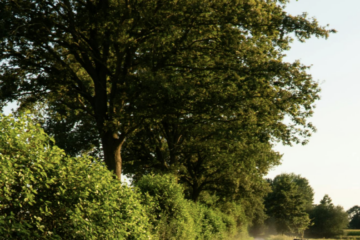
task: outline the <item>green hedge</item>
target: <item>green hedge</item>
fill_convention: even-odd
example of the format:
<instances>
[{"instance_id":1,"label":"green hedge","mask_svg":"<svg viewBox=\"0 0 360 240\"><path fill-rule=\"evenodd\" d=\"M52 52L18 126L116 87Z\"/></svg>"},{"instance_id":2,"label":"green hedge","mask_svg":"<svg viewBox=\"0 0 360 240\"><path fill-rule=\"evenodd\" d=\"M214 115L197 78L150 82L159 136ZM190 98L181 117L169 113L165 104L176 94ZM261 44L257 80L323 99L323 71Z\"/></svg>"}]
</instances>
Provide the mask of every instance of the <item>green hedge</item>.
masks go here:
<instances>
[{"instance_id":1,"label":"green hedge","mask_svg":"<svg viewBox=\"0 0 360 240\"><path fill-rule=\"evenodd\" d=\"M59 149L38 125L34 124L30 117L23 116L15 120L12 116L0 116L0 239L140 239L168 239L195 240L230 239L237 231L238 223L234 220L239 218L239 206L232 204L223 205L223 209L212 209L185 199L182 188L177 182L175 177L171 175L165 175L145 176L137 182L135 189L122 185L104 165L95 159L86 156L73 158L66 156L63 150Z\"/></svg>"},{"instance_id":2,"label":"green hedge","mask_svg":"<svg viewBox=\"0 0 360 240\"><path fill-rule=\"evenodd\" d=\"M140 202L139 196L131 188L121 185L106 168L103 164L90 157L83 157L71 158L66 156L62 150L52 144L50 139L41 128L32 122L31 118L24 116L16 120L10 116L0 116L0 239L147 239L151 237L149 231L150 225L144 209Z\"/></svg>"},{"instance_id":3,"label":"green hedge","mask_svg":"<svg viewBox=\"0 0 360 240\"><path fill-rule=\"evenodd\" d=\"M153 226L153 233L159 239L195 239L198 234L192 215L193 206L192 208L191 203L184 198L183 192L181 187L171 175L166 175L162 176L158 175L153 176L149 175L146 175L139 180L136 185L143 194L144 198L143 204L147 206L149 218L150 218Z\"/></svg>"},{"instance_id":4,"label":"green hedge","mask_svg":"<svg viewBox=\"0 0 360 240\"><path fill-rule=\"evenodd\" d=\"M147 206L149 218L152 218L153 234L159 239L195 239L199 240L222 239L228 239L237 232L237 225L233 216L224 213L217 209L211 209L200 204L193 203L193 202L184 198L183 190L180 184L178 184L175 177L171 175L146 175L139 180L136 185L143 194L144 198L143 204Z\"/></svg>"}]
</instances>

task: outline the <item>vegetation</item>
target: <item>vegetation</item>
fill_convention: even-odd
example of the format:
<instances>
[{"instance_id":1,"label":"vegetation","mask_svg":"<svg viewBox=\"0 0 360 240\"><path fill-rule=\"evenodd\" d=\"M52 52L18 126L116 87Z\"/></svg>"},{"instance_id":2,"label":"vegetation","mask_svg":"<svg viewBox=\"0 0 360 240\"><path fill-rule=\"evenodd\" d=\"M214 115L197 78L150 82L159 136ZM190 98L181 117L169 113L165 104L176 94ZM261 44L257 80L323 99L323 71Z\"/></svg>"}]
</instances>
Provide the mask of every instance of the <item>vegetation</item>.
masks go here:
<instances>
[{"instance_id":1,"label":"vegetation","mask_svg":"<svg viewBox=\"0 0 360 240\"><path fill-rule=\"evenodd\" d=\"M282 174L275 177L274 180L269 180L272 190L272 191L265 199L265 204L267 211L267 213L275 223L276 229L280 234L289 233L296 233L303 237L305 231L310 225L311 221L307 212L306 211L312 203L313 199L313 191L308 182L307 179L303 178L299 175L291 174Z\"/></svg>"},{"instance_id":2,"label":"vegetation","mask_svg":"<svg viewBox=\"0 0 360 240\"><path fill-rule=\"evenodd\" d=\"M349 228L354 229L360 229L360 207L356 205L355 205L346 212L348 213L350 222L349 223Z\"/></svg>"},{"instance_id":3,"label":"vegetation","mask_svg":"<svg viewBox=\"0 0 360 240\"><path fill-rule=\"evenodd\" d=\"M126 186L122 186L119 181L115 180L112 175L103 164L92 158L84 156L75 158L66 156L64 151L53 145L52 141L38 125L34 124L32 119L25 116L15 120L12 116L0 116L0 217L0 239L137 239L147 239L151 236L149 231L150 225L144 208L140 203L140 196Z\"/></svg>"},{"instance_id":4,"label":"vegetation","mask_svg":"<svg viewBox=\"0 0 360 240\"><path fill-rule=\"evenodd\" d=\"M360 239L360 229L345 229L343 230L344 234L339 238L345 238L350 239L348 238L356 239Z\"/></svg>"},{"instance_id":5,"label":"vegetation","mask_svg":"<svg viewBox=\"0 0 360 240\"><path fill-rule=\"evenodd\" d=\"M144 195L144 202L148 211L149 216L152 216L152 222L154 235L161 239L228 239L239 231L235 218L230 214L226 214L218 209L210 209L204 206L185 199L181 185L179 185L174 177L170 175L166 175L162 176L158 175L154 176L148 175L139 180L136 185Z\"/></svg>"},{"instance_id":6,"label":"vegetation","mask_svg":"<svg viewBox=\"0 0 360 240\"><path fill-rule=\"evenodd\" d=\"M117 0L95 1L71 0L47 1L41 0L3 0L0 5L0 50L1 54L0 97L2 104L14 100L18 101L22 109L41 110L45 130L55 137L57 143L74 154L96 150L100 151L107 166L120 180L123 162L129 161L121 156L125 142L137 133L148 140L142 144L151 149L151 155L140 158L142 169L167 169L175 173L183 168L196 199L198 188L214 174L196 170L212 168L214 159L202 156L209 149L221 153L259 143L264 150L271 147L271 140L278 140L288 144L306 141L314 127L306 119L311 116L320 90L317 83L306 72L307 67L298 62L288 63L283 60L284 52L289 49L293 33L301 42L313 36L327 38L331 30L318 25L317 20L309 20L306 15L292 16L283 11L287 1L257 1L199 0L133 1ZM228 163L213 172L227 171ZM197 178L205 178L204 182L196 183ZM283 120L286 115L290 121L286 124ZM218 145L228 141L231 146ZM136 142L133 152L141 146Z\"/></svg>"},{"instance_id":7,"label":"vegetation","mask_svg":"<svg viewBox=\"0 0 360 240\"><path fill-rule=\"evenodd\" d=\"M0 116L0 239L230 239L238 237L247 238L247 227L254 229L274 223L279 233L303 235L308 227L310 235L327 237L338 234L345 223L343 209L332 206L331 199L327 197L317 206L313 206L313 191L307 179L295 174L283 174L270 181L263 178L271 168L280 164L281 154L272 149L274 141L289 145L306 142L315 128L307 119L312 116L315 102L319 97L319 86L306 71L308 67L298 62L285 62L284 56L294 38L303 41L313 36L327 38L333 30L320 26L315 19L308 19L306 15L293 16L285 12L287 0L264 1L260 0L231 1L227 0L141 0L137 1L115 0L1 0L0 8L0 109L8 102L15 101L20 105L15 118L11 116ZM121 174L125 174L133 180L132 187L120 184ZM349 213L355 227L358 212L354 207Z\"/></svg>"},{"instance_id":8,"label":"vegetation","mask_svg":"<svg viewBox=\"0 0 360 240\"><path fill-rule=\"evenodd\" d=\"M321 200L319 205L315 206L310 213L310 218L313 219L313 225L309 228L308 233L309 236L323 238L329 238L338 236L343 234L343 229L347 228L349 222L347 213L343 209L341 206L334 206L331 199L328 195L325 195L323 199Z\"/></svg>"},{"instance_id":9,"label":"vegetation","mask_svg":"<svg viewBox=\"0 0 360 240\"><path fill-rule=\"evenodd\" d=\"M229 239L242 231L241 226L237 221L239 216L236 212L242 213L241 209L236 210L236 205L224 206L212 209L185 199L182 187L172 175L143 176L136 184L136 191L114 179L111 172L94 158L84 156L75 158L66 156L63 151L54 145L51 138L29 117L25 116L15 119L11 116L1 116L0 123L0 143L1 161L0 194L1 198L0 213L1 217L0 226L1 239L138 239Z\"/></svg>"},{"instance_id":10,"label":"vegetation","mask_svg":"<svg viewBox=\"0 0 360 240\"><path fill-rule=\"evenodd\" d=\"M293 240L294 238L293 236L281 235L271 235L267 237L266 240Z\"/></svg>"},{"instance_id":11,"label":"vegetation","mask_svg":"<svg viewBox=\"0 0 360 240\"><path fill-rule=\"evenodd\" d=\"M147 206L148 215L152 217L152 224L154 228L155 235L159 235L159 239L169 239L173 237L176 239L195 239L198 231L195 224L193 216L195 208L190 202L184 199L183 192L180 186L172 176L162 176L158 175L156 176L146 175L136 185L144 195L144 202Z\"/></svg>"},{"instance_id":12,"label":"vegetation","mask_svg":"<svg viewBox=\"0 0 360 240\"><path fill-rule=\"evenodd\" d=\"M349 222L348 217L356 219L356 215L358 209L356 205L346 213L341 206L334 206L330 197L326 194L318 205L313 205L313 197L314 193L307 179L295 174L281 174L272 179L267 179L273 191L265 197L265 202L266 212L269 217L266 221L266 226L256 232L258 234L262 232L268 234L274 234L268 239L278 239L287 238L287 236L279 236L275 234L286 234L292 236L294 235L303 238L304 234L308 238L332 238L357 236L358 232L349 232L343 235L343 229L347 228Z\"/></svg>"}]
</instances>

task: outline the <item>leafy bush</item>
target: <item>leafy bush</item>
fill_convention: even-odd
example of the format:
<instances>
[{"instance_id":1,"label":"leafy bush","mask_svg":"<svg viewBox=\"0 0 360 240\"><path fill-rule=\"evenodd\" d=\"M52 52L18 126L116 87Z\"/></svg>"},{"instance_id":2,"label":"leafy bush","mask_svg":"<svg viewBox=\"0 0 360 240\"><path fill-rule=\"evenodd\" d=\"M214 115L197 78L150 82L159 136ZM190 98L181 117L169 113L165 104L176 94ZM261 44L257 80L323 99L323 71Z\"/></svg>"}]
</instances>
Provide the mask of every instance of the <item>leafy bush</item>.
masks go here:
<instances>
[{"instance_id":1,"label":"leafy bush","mask_svg":"<svg viewBox=\"0 0 360 240\"><path fill-rule=\"evenodd\" d=\"M159 239L195 239L197 234L196 229L192 215L192 209L193 211L192 203L184 198L183 190L174 177L170 175L144 175L136 184L136 185L144 195L144 200L143 204L147 205L149 217L152 221L154 234L158 236Z\"/></svg>"},{"instance_id":2,"label":"leafy bush","mask_svg":"<svg viewBox=\"0 0 360 240\"><path fill-rule=\"evenodd\" d=\"M62 150L52 144L50 139L41 128L32 122L31 118L24 116L16 120L10 116L0 116L0 239L146 239L150 237L148 231L149 226L148 219L140 202L139 197L131 188L121 185L106 168L103 164L90 157L84 157L71 158L66 156Z\"/></svg>"},{"instance_id":3,"label":"leafy bush","mask_svg":"<svg viewBox=\"0 0 360 240\"><path fill-rule=\"evenodd\" d=\"M147 206L149 216L152 220L154 234L160 239L195 239L199 240L220 239L227 239L236 233L236 222L233 216L225 214L218 209L211 209L197 203L185 199L181 185L177 183L176 178L171 175L144 175L136 184L144 196L143 204Z\"/></svg>"},{"instance_id":4,"label":"leafy bush","mask_svg":"<svg viewBox=\"0 0 360 240\"><path fill-rule=\"evenodd\" d=\"M226 224L223 219L224 215L220 213L222 212L215 211L211 209L205 208L203 220L202 219L203 224L202 235L205 237L202 239L226 239L227 228Z\"/></svg>"}]
</instances>

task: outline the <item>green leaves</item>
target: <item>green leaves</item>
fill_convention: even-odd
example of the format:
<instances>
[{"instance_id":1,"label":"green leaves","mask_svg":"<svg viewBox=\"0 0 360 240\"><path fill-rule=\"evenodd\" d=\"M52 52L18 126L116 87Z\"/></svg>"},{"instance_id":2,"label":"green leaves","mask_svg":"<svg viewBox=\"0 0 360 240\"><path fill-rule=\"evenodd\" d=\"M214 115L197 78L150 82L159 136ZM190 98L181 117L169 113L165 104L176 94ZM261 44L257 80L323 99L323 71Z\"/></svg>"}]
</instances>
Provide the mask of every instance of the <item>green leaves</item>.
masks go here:
<instances>
[{"instance_id":1,"label":"green leaves","mask_svg":"<svg viewBox=\"0 0 360 240\"><path fill-rule=\"evenodd\" d=\"M118 181L114 180L113 176L102 163L93 158L84 156L75 158L67 157L62 150L50 143L51 138L47 136L41 128L35 124L31 117L25 115L17 119L10 116L0 116L0 123L0 194L1 198L0 203L0 235L7 238L18 239L30 238L35 239L96 239L100 237L106 239L120 238L125 239L145 239L150 238L148 220L140 203L140 196L133 192L131 188L124 186Z\"/></svg>"},{"instance_id":2,"label":"green leaves","mask_svg":"<svg viewBox=\"0 0 360 240\"><path fill-rule=\"evenodd\" d=\"M348 210L347 211L350 222L349 223L349 228L354 229L358 229L360 225L360 207L357 205L354 206Z\"/></svg>"},{"instance_id":3,"label":"green leaves","mask_svg":"<svg viewBox=\"0 0 360 240\"><path fill-rule=\"evenodd\" d=\"M173 113L177 117L200 123L214 124L219 121L233 121L238 124L237 129L260 127L272 138L288 144L306 141L313 128L306 120L312 114L313 104L318 98L319 87L305 71L306 67L298 63L288 63L283 61L284 52L290 47L292 33L302 41L313 35L326 38L332 30L319 26L315 20L307 19L306 15L298 16L288 15L283 8L286 1L233 1L187 0L158 2L154 1L93 1L84 5L80 0L49 3L39 0L14 2L6 0L0 6L4 10L0 22L7 33L2 35L0 47L1 54L0 95L3 102L15 100L21 103L21 108L32 108L36 103L45 102L49 126L55 124L63 127L46 128L59 139L63 139L64 132L71 136L71 144L62 144L67 152L76 153L100 147L101 142L108 167L112 171L115 159L107 154L110 143L104 135L121 134L120 139L124 139L143 127L145 120L161 121ZM287 115L293 124L282 123ZM82 140L88 144L78 144Z\"/></svg>"},{"instance_id":4,"label":"green leaves","mask_svg":"<svg viewBox=\"0 0 360 240\"><path fill-rule=\"evenodd\" d=\"M318 205L314 206L310 212L310 216L313 222L313 224L306 233L312 237L322 237L329 238L337 236L342 234L344 229L348 227L349 220L348 215L341 206L336 206L332 203L332 199L327 195L325 195Z\"/></svg>"},{"instance_id":5,"label":"green leaves","mask_svg":"<svg viewBox=\"0 0 360 240\"><path fill-rule=\"evenodd\" d=\"M265 205L267 209L267 213L275 222L278 233L295 233L303 237L305 230L309 228L311 221L307 212L312 204L313 198L313 191L305 178L301 178L299 175L289 174L282 174L275 177L274 180L269 180L270 184L272 188L272 192L265 198Z\"/></svg>"},{"instance_id":6,"label":"green leaves","mask_svg":"<svg viewBox=\"0 0 360 240\"><path fill-rule=\"evenodd\" d=\"M135 184L142 193L144 198L143 203L146 207L149 216L153 225L153 231L155 236L160 239L230 239L237 231L236 218L236 214L230 210L227 214L218 209L212 209L200 204L196 204L184 198L183 190L180 184L178 184L175 177L171 175L145 175Z\"/></svg>"},{"instance_id":7,"label":"green leaves","mask_svg":"<svg viewBox=\"0 0 360 240\"><path fill-rule=\"evenodd\" d=\"M118 0L101 1L63 0L54 1L32 0L2 0L0 7L0 106L13 99L19 102L21 111L29 109L36 114L43 127L69 155L91 154L103 158L108 169L121 176L123 162L126 166L124 172L133 176L137 180L148 173L174 173L185 186L186 196L197 202L203 191L225 202L230 198L248 205L252 201L256 202L256 210L246 211L249 217L257 214L263 219L261 197L269 190L262 178L269 168L279 164L281 155L271 149L275 141L286 144L305 143L315 129L307 120L313 114L314 104L319 98L320 88L307 72L308 67L299 62L287 63L283 58L294 37L302 41L312 36L327 38L333 30L320 26L315 19L308 19L306 15L291 16L284 10L288 1L238 0L167 0L163 1L151 0L130 1ZM119 185L87 173L101 172L101 167L85 156L88 166L77 163L78 158L65 157L64 152L50 144L43 146L41 141L48 141L43 132L37 137L41 140L32 140L31 134L14 141L18 136L14 134L3 148L7 150L25 151L27 158L14 154L5 157L8 169L18 169L15 179L34 188L30 191L35 197L51 190L56 199L73 191L79 200L64 198L62 202L73 202L81 212L89 206L102 211L106 211L90 204L85 200L112 191L112 187L104 187L105 192L87 186L86 182L104 182L99 188L109 184ZM292 224L304 226L307 220L301 215L299 219L292 219ZM88 217L77 219L67 218L88 226ZM4 179L11 195L11 183ZM28 203L36 200L25 194ZM69 165L61 167L65 158ZM112 205L111 198L104 206ZM60 184L63 177L67 185ZM258 190L255 195L250 192L254 189ZM13 163L8 159L20 159Z\"/></svg>"}]
</instances>

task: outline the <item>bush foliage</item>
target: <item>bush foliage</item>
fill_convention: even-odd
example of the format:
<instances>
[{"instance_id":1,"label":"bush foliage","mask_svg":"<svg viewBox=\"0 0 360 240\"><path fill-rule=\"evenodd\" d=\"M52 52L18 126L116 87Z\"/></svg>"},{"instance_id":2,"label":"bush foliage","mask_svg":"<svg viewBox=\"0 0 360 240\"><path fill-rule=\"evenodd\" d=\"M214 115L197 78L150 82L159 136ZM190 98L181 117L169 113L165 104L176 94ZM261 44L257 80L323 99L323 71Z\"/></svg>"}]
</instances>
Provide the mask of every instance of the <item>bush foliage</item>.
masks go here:
<instances>
[{"instance_id":1,"label":"bush foliage","mask_svg":"<svg viewBox=\"0 0 360 240\"><path fill-rule=\"evenodd\" d=\"M145 175L135 184L143 194L144 198L143 204L147 205L148 213L152 221L154 234L160 239L227 239L237 233L237 225L234 217L223 212L218 209L212 209L200 204L185 199L181 185L177 183L176 178L171 175Z\"/></svg>"},{"instance_id":2,"label":"bush foliage","mask_svg":"<svg viewBox=\"0 0 360 240\"><path fill-rule=\"evenodd\" d=\"M148 231L149 221L140 202L139 196L130 188L126 186L121 186L120 182L114 179L112 173L101 163L92 158L86 156L73 158L66 156L62 150L52 144L51 138L45 134L41 128L32 122L31 118L24 116L16 120L10 116L0 116L0 235L0 239L137 239L148 239L150 236Z\"/></svg>"},{"instance_id":3,"label":"bush foliage","mask_svg":"<svg viewBox=\"0 0 360 240\"><path fill-rule=\"evenodd\" d=\"M84 156L78 157L68 157L61 149L54 145L53 140L26 115L16 119L11 116L0 116L0 239L180 239L229 239L238 233L239 219L243 222L244 215L241 206L228 202L215 207L210 207L185 199L182 186L178 184L175 175L145 175L136 184L136 189L122 185L102 163L91 157Z\"/></svg>"}]
</instances>

